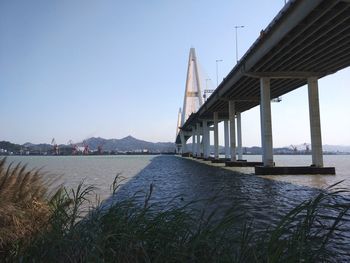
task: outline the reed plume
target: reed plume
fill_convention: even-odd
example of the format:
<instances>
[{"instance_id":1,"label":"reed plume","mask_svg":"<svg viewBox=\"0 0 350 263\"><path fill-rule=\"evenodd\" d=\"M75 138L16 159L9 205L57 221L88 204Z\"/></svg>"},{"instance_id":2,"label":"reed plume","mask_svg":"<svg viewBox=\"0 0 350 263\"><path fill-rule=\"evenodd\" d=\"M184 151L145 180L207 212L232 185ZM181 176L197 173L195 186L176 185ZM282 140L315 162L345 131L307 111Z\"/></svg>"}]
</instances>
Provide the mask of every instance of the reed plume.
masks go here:
<instances>
[{"instance_id":1,"label":"reed plume","mask_svg":"<svg viewBox=\"0 0 350 263\"><path fill-rule=\"evenodd\" d=\"M18 164L14 166L12 162L7 166L5 157L0 162L0 258L12 251L14 247L21 243L26 243L33 236L47 223L49 216L49 208L46 200L49 195L49 188L50 182L44 178L44 173L37 169L30 170L24 165Z\"/></svg>"}]
</instances>

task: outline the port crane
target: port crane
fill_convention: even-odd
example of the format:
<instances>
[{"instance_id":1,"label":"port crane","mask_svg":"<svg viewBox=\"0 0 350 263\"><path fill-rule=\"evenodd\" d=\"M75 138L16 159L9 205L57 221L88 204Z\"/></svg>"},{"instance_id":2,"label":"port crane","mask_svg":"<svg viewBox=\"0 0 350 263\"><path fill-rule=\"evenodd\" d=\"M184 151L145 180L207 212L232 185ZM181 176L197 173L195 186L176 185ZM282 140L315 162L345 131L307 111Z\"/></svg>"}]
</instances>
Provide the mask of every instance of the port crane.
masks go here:
<instances>
[{"instance_id":1,"label":"port crane","mask_svg":"<svg viewBox=\"0 0 350 263\"><path fill-rule=\"evenodd\" d=\"M297 146L294 145L290 145L290 148L294 151L292 152L297 153L298 151L298 150Z\"/></svg>"},{"instance_id":2,"label":"port crane","mask_svg":"<svg viewBox=\"0 0 350 263\"><path fill-rule=\"evenodd\" d=\"M75 155L77 154L78 149L76 144L73 144L75 143L71 140L69 140L67 144L71 146L72 150L72 154Z\"/></svg>"},{"instance_id":3,"label":"port crane","mask_svg":"<svg viewBox=\"0 0 350 263\"><path fill-rule=\"evenodd\" d=\"M84 155L88 155L89 153L89 147L85 140L83 142L83 146L84 148L83 153Z\"/></svg>"},{"instance_id":4,"label":"port crane","mask_svg":"<svg viewBox=\"0 0 350 263\"><path fill-rule=\"evenodd\" d=\"M53 154L55 155L59 155L59 148L56 142L55 138L53 138L51 142L51 144L53 148Z\"/></svg>"}]
</instances>

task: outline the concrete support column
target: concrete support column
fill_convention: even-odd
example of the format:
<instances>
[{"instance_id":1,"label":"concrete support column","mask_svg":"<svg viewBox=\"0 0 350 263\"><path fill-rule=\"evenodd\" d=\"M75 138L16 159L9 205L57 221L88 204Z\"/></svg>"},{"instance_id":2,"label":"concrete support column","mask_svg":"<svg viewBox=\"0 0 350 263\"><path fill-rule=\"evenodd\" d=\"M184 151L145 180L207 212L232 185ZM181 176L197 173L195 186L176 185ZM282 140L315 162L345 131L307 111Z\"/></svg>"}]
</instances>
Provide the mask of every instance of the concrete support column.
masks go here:
<instances>
[{"instance_id":1,"label":"concrete support column","mask_svg":"<svg viewBox=\"0 0 350 263\"><path fill-rule=\"evenodd\" d=\"M241 113L239 112L238 111L236 115L237 119L237 143L238 159L241 160L243 159L243 155L242 142L242 136L241 119Z\"/></svg>"},{"instance_id":2,"label":"concrete support column","mask_svg":"<svg viewBox=\"0 0 350 263\"><path fill-rule=\"evenodd\" d=\"M181 130L180 132L181 146L181 151L182 153L186 153L187 151L186 142L184 134Z\"/></svg>"},{"instance_id":3,"label":"concrete support column","mask_svg":"<svg viewBox=\"0 0 350 263\"><path fill-rule=\"evenodd\" d=\"M199 144L201 144L200 139L200 123L197 123L196 126L197 136L196 151L196 156L199 157L200 155L200 151L201 153L200 149L201 145Z\"/></svg>"},{"instance_id":4,"label":"concrete support column","mask_svg":"<svg viewBox=\"0 0 350 263\"><path fill-rule=\"evenodd\" d=\"M204 153L204 147L203 140L203 136L201 133L201 138L202 140L200 144L200 156L203 157Z\"/></svg>"},{"instance_id":5,"label":"concrete support column","mask_svg":"<svg viewBox=\"0 0 350 263\"><path fill-rule=\"evenodd\" d=\"M204 158L209 158L210 154L210 141L209 130L206 119L205 121L204 119L202 123L203 135L203 154Z\"/></svg>"},{"instance_id":6,"label":"concrete support column","mask_svg":"<svg viewBox=\"0 0 350 263\"><path fill-rule=\"evenodd\" d=\"M217 159L219 158L219 142L218 125L219 122L218 117L218 112L214 112L213 116L214 124L214 158Z\"/></svg>"},{"instance_id":7,"label":"concrete support column","mask_svg":"<svg viewBox=\"0 0 350 263\"><path fill-rule=\"evenodd\" d=\"M323 167L323 161L322 140L321 135L320 114L319 105L318 82L318 78L308 78L308 89L309 107L310 125L311 139L312 161L312 165L319 167Z\"/></svg>"},{"instance_id":8,"label":"concrete support column","mask_svg":"<svg viewBox=\"0 0 350 263\"><path fill-rule=\"evenodd\" d=\"M224 120L224 134L225 150L225 158L229 158L230 156L229 138L229 127L228 120Z\"/></svg>"},{"instance_id":9,"label":"concrete support column","mask_svg":"<svg viewBox=\"0 0 350 263\"><path fill-rule=\"evenodd\" d=\"M195 139L196 131L194 125L192 128L192 155L195 156L195 149L196 143Z\"/></svg>"},{"instance_id":10,"label":"concrete support column","mask_svg":"<svg viewBox=\"0 0 350 263\"><path fill-rule=\"evenodd\" d=\"M180 145L176 144L175 153L178 154L180 153Z\"/></svg>"},{"instance_id":11,"label":"concrete support column","mask_svg":"<svg viewBox=\"0 0 350 263\"><path fill-rule=\"evenodd\" d=\"M229 101L229 112L230 130L230 145L231 161L236 161L236 140L235 116L235 101Z\"/></svg>"},{"instance_id":12,"label":"concrete support column","mask_svg":"<svg viewBox=\"0 0 350 263\"><path fill-rule=\"evenodd\" d=\"M273 155L273 149L272 130L271 107L270 84L270 78L260 78L260 86L261 100L260 104L261 130L261 137L263 152L263 160L264 166L274 166Z\"/></svg>"}]
</instances>

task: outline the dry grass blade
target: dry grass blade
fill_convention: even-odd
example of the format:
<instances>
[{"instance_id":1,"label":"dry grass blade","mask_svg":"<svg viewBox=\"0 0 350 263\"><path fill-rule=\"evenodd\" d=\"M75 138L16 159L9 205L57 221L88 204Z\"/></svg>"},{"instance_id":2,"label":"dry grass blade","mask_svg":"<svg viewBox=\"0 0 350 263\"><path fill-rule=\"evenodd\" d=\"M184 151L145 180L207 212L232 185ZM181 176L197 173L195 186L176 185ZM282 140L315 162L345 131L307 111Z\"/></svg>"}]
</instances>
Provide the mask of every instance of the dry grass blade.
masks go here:
<instances>
[{"instance_id":1,"label":"dry grass blade","mask_svg":"<svg viewBox=\"0 0 350 263\"><path fill-rule=\"evenodd\" d=\"M14 168L11 162L6 168L6 157L0 161L0 258L6 256L10 250L17 246L18 242L27 243L33 235L34 235L47 223L49 216L49 208L46 197L49 195L48 185L44 179L43 174L35 170L27 170L26 166L19 163Z\"/></svg>"}]
</instances>

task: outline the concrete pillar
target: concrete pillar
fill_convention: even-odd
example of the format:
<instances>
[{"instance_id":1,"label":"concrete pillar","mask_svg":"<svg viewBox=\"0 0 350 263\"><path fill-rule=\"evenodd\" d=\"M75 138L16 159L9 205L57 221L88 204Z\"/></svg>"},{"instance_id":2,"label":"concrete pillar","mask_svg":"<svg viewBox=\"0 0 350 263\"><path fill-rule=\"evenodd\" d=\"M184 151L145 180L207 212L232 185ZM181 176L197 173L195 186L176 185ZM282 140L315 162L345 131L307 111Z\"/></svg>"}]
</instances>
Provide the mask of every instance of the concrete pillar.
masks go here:
<instances>
[{"instance_id":1,"label":"concrete pillar","mask_svg":"<svg viewBox=\"0 0 350 263\"><path fill-rule=\"evenodd\" d=\"M187 151L187 147L185 137L183 132L181 131L180 131L181 147L181 151L182 153L186 153Z\"/></svg>"},{"instance_id":2,"label":"concrete pillar","mask_svg":"<svg viewBox=\"0 0 350 263\"><path fill-rule=\"evenodd\" d=\"M203 120L202 124L203 134L203 154L204 158L209 158L210 154L210 143L209 128L206 120Z\"/></svg>"},{"instance_id":3,"label":"concrete pillar","mask_svg":"<svg viewBox=\"0 0 350 263\"><path fill-rule=\"evenodd\" d=\"M200 156L203 157L204 153L204 147L203 140L203 136L201 133L201 137L200 150Z\"/></svg>"},{"instance_id":4,"label":"concrete pillar","mask_svg":"<svg viewBox=\"0 0 350 263\"><path fill-rule=\"evenodd\" d=\"M200 149L201 145L199 144L201 144L200 139L200 123L197 123L196 126L197 137L196 150L196 156L199 157L200 157L200 153L201 151Z\"/></svg>"},{"instance_id":5,"label":"concrete pillar","mask_svg":"<svg viewBox=\"0 0 350 263\"><path fill-rule=\"evenodd\" d=\"M224 120L224 134L225 150L225 158L229 158L230 156L229 138L229 127L228 120Z\"/></svg>"},{"instance_id":6,"label":"concrete pillar","mask_svg":"<svg viewBox=\"0 0 350 263\"><path fill-rule=\"evenodd\" d=\"M195 149L196 143L195 139L196 131L194 125L192 128L192 155L195 156Z\"/></svg>"},{"instance_id":7,"label":"concrete pillar","mask_svg":"<svg viewBox=\"0 0 350 263\"><path fill-rule=\"evenodd\" d=\"M219 121L218 120L218 112L214 112L213 116L214 122L214 158L217 159L219 158L219 142L218 125Z\"/></svg>"},{"instance_id":8,"label":"concrete pillar","mask_svg":"<svg viewBox=\"0 0 350 263\"><path fill-rule=\"evenodd\" d=\"M260 84L261 100L260 104L261 130L261 137L263 152L263 156L262 161L263 159L264 166L274 166L273 155L273 148L272 131L271 108L270 84L270 78L260 78Z\"/></svg>"},{"instance_id":9,"label":"concrete pillar","mask_svg":"<svg viewBox=\"0 0 350 263\"><path fill-rule=\"evenodd\" d=\"M231 161L236 161L236 140L235 116L235 101L229 101L229 111L230 129L230 145L231 157Z\"/></svg>"},{"instance_id":10,"label":"concrete pillar","mask_svg":"<svg viewBox=\"0 0 350 263\"><path fill-rule=\"evenodd\" d=\"M323 161L322 140L321 135L320 114L319 105L318 82L318 78L308 78L308 87L309 109L310 123L311 141L312 161L312 165L319 167L323 167Z\"/></svg>"},{"instance_id":11,"label":"concrete pillar","mask_svg":"<svg viewBox=\"0 0 350 263\"><path fill-rule=\"evenodd\" d=\"M237 143L238 159L241 160L243 159L243 155L242 142L242 136L241 119L241 113L239 112L236 113L237 121Z\"/></svg>"}]
</instances>

